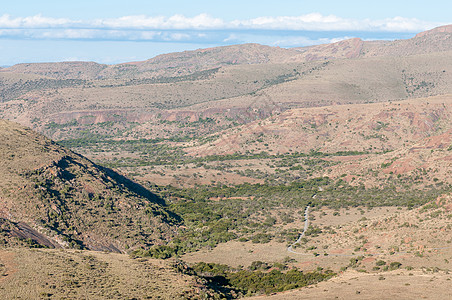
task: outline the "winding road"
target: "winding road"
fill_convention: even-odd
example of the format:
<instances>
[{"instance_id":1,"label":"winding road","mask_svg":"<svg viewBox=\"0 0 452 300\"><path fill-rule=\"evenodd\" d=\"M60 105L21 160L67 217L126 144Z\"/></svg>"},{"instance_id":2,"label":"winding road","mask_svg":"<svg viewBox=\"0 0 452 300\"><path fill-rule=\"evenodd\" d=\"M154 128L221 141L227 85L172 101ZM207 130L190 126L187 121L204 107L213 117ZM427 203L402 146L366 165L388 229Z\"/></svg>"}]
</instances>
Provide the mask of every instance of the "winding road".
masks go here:
<instances>
[{"instance_id":1,"label":"winding road","mask_svg":"<svg viewBox=\"0 0 452 300\"><path fill-rule=\"evenodd\" d=\"M301 240L304 236L306 231L307 231L309 224L309 220L308 216L309 212L309 208L310 206L308 205L305 210L304 218L305 217L304 227L303 231L295 242L290 245L287 249L288 252L296 254L311 255L313 254L304 253L300 253L293 250L293 246L301 241Z\"/></svg>"}]
</instances>

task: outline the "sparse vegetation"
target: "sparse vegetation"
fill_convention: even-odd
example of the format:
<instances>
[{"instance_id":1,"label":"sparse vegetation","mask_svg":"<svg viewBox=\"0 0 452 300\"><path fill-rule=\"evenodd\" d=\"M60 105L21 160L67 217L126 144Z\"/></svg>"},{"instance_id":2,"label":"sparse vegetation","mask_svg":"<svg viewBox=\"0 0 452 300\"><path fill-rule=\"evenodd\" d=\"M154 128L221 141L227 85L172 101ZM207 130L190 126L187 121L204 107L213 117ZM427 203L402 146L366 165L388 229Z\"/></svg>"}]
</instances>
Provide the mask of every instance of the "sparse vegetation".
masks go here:
<instances>
[{"instance_id":1,"label":"sparse vegetation","mask_svg":"<svg viewBox=\"0 0 452 300\"><path fill-rule=\"evenodd\" d=\"M340 271L371 287L394 284L416 288L419 280L449 280L451 200L450 161L451 104L450 55L450 39L434 36L392 42L367 44L361 40L343 41L341 45L318 46L304 50L275 48L251 44L173 54L140 63L107 66L94 63L24 64L0 70L0 117L29 124L36 130L58 140L58 144L18 125L0 120L0 289L7 298L134 298L159 297L197 299L233 298L286 291L327 280ZM352 296L366 297L367 290L353 287ZM354 60L345 59L359 43ZM90 160L65 149L61 145L87 156ZM431 39L437 43L421 49ZM329 291L344 287L327 285Z\"/></svg>"}]
</instances>

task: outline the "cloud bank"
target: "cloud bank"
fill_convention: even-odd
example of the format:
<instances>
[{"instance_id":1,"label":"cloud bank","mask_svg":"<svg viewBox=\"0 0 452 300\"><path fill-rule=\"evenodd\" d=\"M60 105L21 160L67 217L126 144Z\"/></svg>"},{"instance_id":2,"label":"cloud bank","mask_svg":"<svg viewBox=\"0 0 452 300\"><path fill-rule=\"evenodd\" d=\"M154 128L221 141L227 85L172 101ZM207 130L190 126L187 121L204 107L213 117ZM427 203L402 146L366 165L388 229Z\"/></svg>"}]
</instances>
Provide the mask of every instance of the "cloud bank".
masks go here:
<instances>
[{"instance_id":1,"label":"cloud bank","mask_svg":"<svg viewBox=\"0 0 452 300\"><path fill-rule=\"evenodd\" d=\"M416 19L397 17L381 20L357 19L346 19L333 15L324 15L317 13L298 16L260 17L251 19L227 21L204 14L188 17L182 15L164 16L152 16L140 15L106 19L78 20L63 18L50 18L40 15L25 17L13 17L9 15L0 15L0 38L15 39L34 39L41 40L45 39L62 40L130 41L204 43L260 42L265 40L267 44L282 45L307 45L330 41L334 39L342 39L338 36L315 38L303 36L303 32L314 32L318 35L323 32L335 32L340 35L344 36L354 32L383 33L415 33L430 29L444 24L429 22Z\"/></svg>"}]
</instances>

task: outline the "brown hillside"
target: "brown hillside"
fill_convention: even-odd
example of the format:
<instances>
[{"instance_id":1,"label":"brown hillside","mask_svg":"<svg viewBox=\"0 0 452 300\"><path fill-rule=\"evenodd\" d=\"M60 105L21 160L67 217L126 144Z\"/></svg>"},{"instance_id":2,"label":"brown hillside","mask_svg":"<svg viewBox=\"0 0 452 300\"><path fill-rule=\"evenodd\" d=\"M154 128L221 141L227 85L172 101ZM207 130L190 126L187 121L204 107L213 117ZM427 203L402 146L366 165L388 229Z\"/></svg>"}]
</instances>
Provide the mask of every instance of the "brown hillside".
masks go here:
<instances>
[{"instance_id":1,"label":"brown hillside","mask_svg":"<svg viewBox=\"0 0 452 300\"><path fill-rule=\"evenodd\" d=\"M0 174L0 215L2 227L3 242L10 243L13 236L23 240L30 239L37 243L50 247L71 247L122 252L131 247L157 244L172 236L174 231L173 223L178 221L161 206L162 201L140 186L109 169L101 168L81 156L64 149L46 138L30 130L11 122L0 120Z\"/></svg>"},{"instance_id":2,"label":"brown hillside","mask_svg":"<svg viewBox=\"0 0 452 300\"><path fill-rule=\"evenodd\" d=\"M213 290L206 286L206 282L199 277L182 274L173 267L174 262L153 259L137 260L125 254L109 253L94 251L59 251L51 249L39 249L9 248L0 250L0 275L0 296L4 299L97 299L212 299L221 296Z\"/></svg>"},{"instance_id":3,"label":"brown hillside","mask_svg":"<svg viewBox=\"0 0 452 300\"><path fill-rule=\"evenodd\" d=\"M426 31L422 32L417 34L416 37L421 37L434 34L442 33L446 33L451 34L452 32L452 25L447 25L443 26L437 27L436 28Z\"/></svg>"},{"instance_id":4,"label":"brown hillside","mask_svg":"<svg viewBox=\"0 0 452 300\"><path fill-rule=\"evenodd\" d=\"M424 184L440 180L450 183L452 164L451 148L452 144L452 96L438 96L425 99L415 99L389 103L331 106L318 108L292 109L263 120L259 120L219 133L211 142L189 147L185 149L190 155L201 157L216 155L255 153L265 152L272 155L297 152L306 153L317 151L324 153L359 152L369 154L360 156L344 157L337 157L331 160L333 164L328 170L322 169L315 173L314 176L339 177L343 174L350 174L344 179L350 181L354 178L367 185L391 175L422 176Z\"/></svg>"},{"instance_id":5,"label":"brown hillside","mask_svg":"<svg viewBox=\"0 0 452 300\"><path fill-rule=\"evenodd\" d=\"M354 38L334 43L300 48L293 48L302 53L291 59L298 61L328 60L370 57L398 57L448 51L452 49L452 25L449 25L436 28L428 31L422 32L410 39L390 41L363 41L358 38Z\"/></svg>"},{"instance_id":6,"label":"brown hillside","mask_svg":"<svg viewBox=\"0 0 452 300\"><path fill-rule=\"evenodd\" d=\"M122 133L120 135L152 138L168 136L161 128L169 125L161 121L194 121L208 117L227 123L231 120L239 123L247 123L291 108L388 101L452 93L452 52L445 52L405 57L371 58L332 61L328 63L313 62L304 64L297 63L229 66L220 69L206 78L163 83L141 83L127 84L123 81L113 81L109 84L99 81L89 86L77 82L29 80L27 86L10 73L0 73L4 79L3 99L11 99L0 104L0 116L30 126L56 140L78 137L84 126L112 121ZM143 128L132 129L134 122L139 122ZM106 130L101 128L91 128L102 134ZM164 128L171 133L174 128ZM175 128L176 132L182 130Z\"/></svg>"},{"instance_id":7,"label":"brown hillside","mask_svg":"<svg viewBox=\"0 0 452 300\"><path fill-rule=\"evenodd\" d=\"M223 132L218 140L212 142L193 149L193 153L197 153L201 155L224 154L238 152L254 151L256 147L262 147L261 143L253 144L258 136L270 144L265 150L271 153L293 151L307 152L312 149L332 153L340 151L394 150L429 137L445 134L451 129L452 119L452 96L439 96L425 99L406 100L397 102L353 105L329 106L317 108L292 109L266 119L257 121ZM441 148L448 147L447 143L436 147Z\"/></svg>"}]
</instances>

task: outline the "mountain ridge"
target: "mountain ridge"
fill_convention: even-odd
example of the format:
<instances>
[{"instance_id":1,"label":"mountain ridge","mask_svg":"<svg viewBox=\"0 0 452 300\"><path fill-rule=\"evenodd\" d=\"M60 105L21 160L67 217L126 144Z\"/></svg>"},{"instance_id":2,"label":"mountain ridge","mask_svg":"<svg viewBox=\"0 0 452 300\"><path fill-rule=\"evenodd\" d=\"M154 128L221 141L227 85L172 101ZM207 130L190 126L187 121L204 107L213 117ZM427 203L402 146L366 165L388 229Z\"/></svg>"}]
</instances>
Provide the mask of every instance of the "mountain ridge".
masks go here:
<instances>
[{"instance_id":1,"label":"mountain ridge","mask_svg":"<svg viewBox=\"0 0 452 300\"><path fill-rule=\"evenodd\" d=\"M411 39L390 41L364 41L357 37L333 43L313 46L288 48L272 47L254 43L225 46L164 54L142 61L128 62L112 65L108 65L90 62L29 63L16 65L0 70L0 72L9 72L27 74L36 74L58 79L100 79L123 78L149 78L163 76L178 76L229 65L299 62L305 62L322 60L349 59L374 56L372 57L422 54L431 51L440 52L451 48L452 42L450 36L452 32L452 24L419 33ZM430 47L433 42L439 43L434 48Z\"/></svg>"}]
</instances>

